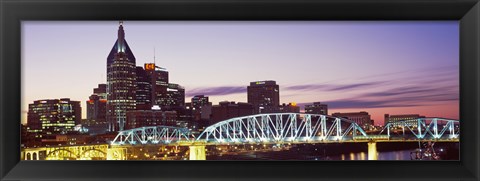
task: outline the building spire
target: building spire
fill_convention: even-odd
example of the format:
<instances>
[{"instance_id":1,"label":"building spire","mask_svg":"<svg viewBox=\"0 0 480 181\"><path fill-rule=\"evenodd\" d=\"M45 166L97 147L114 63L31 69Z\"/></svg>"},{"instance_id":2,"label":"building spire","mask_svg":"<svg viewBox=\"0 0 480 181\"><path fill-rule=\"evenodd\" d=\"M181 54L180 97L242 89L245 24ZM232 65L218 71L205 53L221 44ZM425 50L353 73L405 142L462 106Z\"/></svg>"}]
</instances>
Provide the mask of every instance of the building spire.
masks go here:
<instances>
[{"instance_id":1,"label":"building spire","mask_svg":"<svg viewBox=\"0 0 480 181\"><path fill-rule=\"evenodd\" d=\"M123 21L119 21L118 39L118 52L125 52L125 33L123 27Z\"/></svg>"}]
</instances>

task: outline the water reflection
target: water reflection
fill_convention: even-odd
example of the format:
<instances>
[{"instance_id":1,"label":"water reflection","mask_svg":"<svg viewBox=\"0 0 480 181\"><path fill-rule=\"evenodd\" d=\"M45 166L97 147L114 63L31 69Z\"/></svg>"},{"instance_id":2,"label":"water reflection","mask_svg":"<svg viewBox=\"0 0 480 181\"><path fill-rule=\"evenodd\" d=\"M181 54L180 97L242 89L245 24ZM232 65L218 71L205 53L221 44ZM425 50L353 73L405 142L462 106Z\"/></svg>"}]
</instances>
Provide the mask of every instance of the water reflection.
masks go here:
<instances>
[{"instance_id":1,"label":"water reflection","mask_svg":"<svg viewBox=\"0 0 480 181\"><path fill-rule=\"evenodd\" d=\"M223 152L214 154L207 155L207 160L368 160L368 152L365 144L333 144L326 145L319 144L315 145L295 145L288 149L272 150L256 150ZM392 144L385 143L377 145L377 160L414 160L416 151L419 147L417 143L410 143ZM440 160L459 160L459 143L437 143L435 152L440 156Z\"/></svg>"},{"instance_id":2,"label":"water reflection","mask_svg":"<svg viewBox=\"0 0 480 181\"><path fill-rule=\"evenodd\" d=\"M412 150L404 150L400 151L380 152L377 153L378 159L379 160L411 160L410 156L410 152L414 151ZM365 152L361 152L357 153L350 153L348 159L345 154L341 154L340 156L333 156L332 159L335 160L368 160L368 159Z\"/></svg>"}]
</instances>

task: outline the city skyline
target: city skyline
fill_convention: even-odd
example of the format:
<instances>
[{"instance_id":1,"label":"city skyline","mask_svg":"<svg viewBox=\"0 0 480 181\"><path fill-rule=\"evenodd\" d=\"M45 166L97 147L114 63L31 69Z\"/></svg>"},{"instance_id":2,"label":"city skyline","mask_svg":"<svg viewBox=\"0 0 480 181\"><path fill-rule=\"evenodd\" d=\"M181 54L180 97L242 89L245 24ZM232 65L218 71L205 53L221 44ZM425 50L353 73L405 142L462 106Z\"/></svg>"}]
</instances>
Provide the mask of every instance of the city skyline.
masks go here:
<instances>
[{"instance_id":1,"label":"city skyline","mask_svg":"<svg viewBox=\"0 0 480 181\"><path fill-rule=\"evenodd\" d=\"M301 105L319 102L328 104L330 113L341 112L368 111L377 124L383 124L383 114L418 114L458 119L459 76L458 67L458 21L432 22L254 22L144 22L126 21L125 26L126 38L137 58L137 66L152 62L155 47L156 64L169 70L172 82L176 82L185 87L187 103L195 95L202 94L210 97L210 101L216 104L222 100L246 102L246 87L250 81L276 80L280 88L280 103L296 102ZM85 102L97 84L106 83L105 66L107 54L116 38L116 29L118 22L23 22L22 27L22 36L23 54L22 58L23 74L22 123L25 123L26 106L34 100L68 98L82 103L82 118L85 118ZM336 33L334 38L324 38L325 31ZM54 85L44 80L56 80ZM49 46L38 45L49 41ZM256 74L241 74L248 71ZM391 30L399 34L394 34L386 30ZM393 41L402 43L392 45ZM70 44L64 46L67 39ZM53 67L55 71L47 70ZM359 46L367 44L372 46Z\"/></svg>"}]
</instances>

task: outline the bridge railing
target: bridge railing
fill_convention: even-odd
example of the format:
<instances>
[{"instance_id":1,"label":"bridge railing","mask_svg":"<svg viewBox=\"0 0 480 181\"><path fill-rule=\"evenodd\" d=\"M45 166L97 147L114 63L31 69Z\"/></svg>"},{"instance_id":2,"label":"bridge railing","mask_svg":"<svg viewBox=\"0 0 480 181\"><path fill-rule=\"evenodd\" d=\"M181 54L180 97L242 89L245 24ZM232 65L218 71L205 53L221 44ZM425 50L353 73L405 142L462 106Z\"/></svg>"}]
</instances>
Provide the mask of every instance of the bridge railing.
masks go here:
<instances>
[{"instance_id":1,"label":"bridge railing","mask_svg":"<svg viewBox=\"0 0 480 181\"><path fill-rule=\"evenodd\" d=\"M332 117L327 115L294 113L272 113L270 114L260 114L234 118L219 122L208 127L201 133L197 140L206 140L210 142L234 142L238 143L245 142L292 142L301 141L305 142L312 141L328 141L335 140L339 141L351 138L357 135L368 136L365 132L359 125L352 121L342 118Z\"/></svg>"},{"instance_id":2,"label":"bridge railing","mask_svg":"<svg viewBox=\"0 0 480 181\"><path fill-rule=\"evenodd\" d=\"M109 144L114 145L121 145L128 144L132 145L141 144L169 144L177 141L186 140L192 140L192 135L190 131L186 128L182 128L167 126L152 126L150 127L143 127L126 130L120 131L118 133L114 140Z\"/></svg>"},{"instance_id":3,"label":"bridge railing","mask_svg":"<svg viewBox=\"0 0 480 181\"><path fill-rule=\"evenodd\" d=\"M430 117L432 118L423 118L404 120L396 121L388 123L384 126L384 129L378 134L385 134L389 136L396 136L390 132L394 131L398 134L399 131L403 135L397 135L404 137L411 135L418 139L458 139L460 131L459 121L457 120L442 118Z\"/></svg>"}]
</instances>

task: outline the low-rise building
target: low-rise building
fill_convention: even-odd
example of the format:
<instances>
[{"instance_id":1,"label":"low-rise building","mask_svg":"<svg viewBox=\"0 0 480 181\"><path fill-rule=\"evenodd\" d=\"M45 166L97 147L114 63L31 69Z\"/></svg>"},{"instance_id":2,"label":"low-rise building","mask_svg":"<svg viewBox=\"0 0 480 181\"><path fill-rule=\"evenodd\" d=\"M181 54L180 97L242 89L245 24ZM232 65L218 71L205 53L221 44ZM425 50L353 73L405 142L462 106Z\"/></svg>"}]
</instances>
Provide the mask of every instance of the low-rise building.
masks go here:
<instances>
[{"instance_id":1,"label":"low-rise building","mask_svg":"<svg viewBox=\"0 0 480 181\"><path fill-rule=\"evenodd\" d=\"M415 120L419 118L424 118L426 117L418 114L403 114L395 115L385 114L384 117L384 125L387 125L388 123L392 123L394 127L395 126L400 126L400 122L398 121L404 121L411 126L416 126L417 121Z\"/></svg>"},{"instance_id":2,"label":"low-rise building","mask_svg":"<svg viewBox=\"0 0 480 181\"><path fill-rule=\"evenodd\" d=\"M153 108L155 109L149 110L136 110L128 111L127 114L127 120L126 129L130 129L135 128L149 126L158 126L162 125L167 126L174 126L176 125L177 115L176 111L163 111Z\"/></svg>"},{"instance_id":3,"label":"low-rise building","mask_svg":"<svg viewBox=\"0 0 480 181\"><path fill-rule=\"evenodd\" d=\"M237 117L245 116L254 114L254 108L252 104L248 103L238 102L238 103L226 101L224 101L219 103L219 105L216 105L212 106L211 123L212 124L225 120L232 118Z\"/></svg>"},{"instance_id":4,"label":"low-rise building","mask_svg":"<svg viewBox=\"0 0 480 181\"><path fill-rule=\"evenodd\" d=\"M313 104L305 105L305 113L310 114L317 114L328 115L328 106L327 104L323 104L320 102L314 102Z\"/></svg>"},{"instance_id":5,"label":"low-rise building","mask_svg":"<svg viewBox=\"0 0 480 181\"><path fill-rule=\"evenodd\" d=\"M332 116L335 117L344 118L352 121L356 123L360 126L365 128L366 127L370 126L372 124L371 117L368 112L362 111L360 112L337 113L333 113Z\"/></svg>"}]
</instances>

